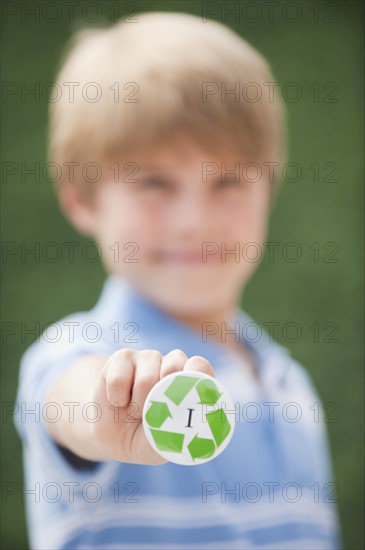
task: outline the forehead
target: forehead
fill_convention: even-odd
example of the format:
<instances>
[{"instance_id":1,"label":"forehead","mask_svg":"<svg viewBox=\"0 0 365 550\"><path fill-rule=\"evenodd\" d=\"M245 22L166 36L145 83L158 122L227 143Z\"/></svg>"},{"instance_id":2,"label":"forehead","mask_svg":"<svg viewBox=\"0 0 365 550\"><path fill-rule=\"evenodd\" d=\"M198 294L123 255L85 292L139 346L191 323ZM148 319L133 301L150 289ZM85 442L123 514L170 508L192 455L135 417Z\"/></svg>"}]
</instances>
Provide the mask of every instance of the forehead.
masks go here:
<instances>
[{"instance_id":1,"label":"forehead","mask_svg":"<svg viewBox=\"0 0 365 550\"><path fill-rule=\"evenodd\" d=\"M244 162L244 156L238 147L220 146L217 142L216 146L209 146L197 143L188 139L177 138L169 143L156 144L147 150L136 151L133 156L133 160L140 170L163 170L167 171L170 169L188 169L201 170L205 163L212 163L232 165L238 162Z\"/></svg>"}]
</instances>

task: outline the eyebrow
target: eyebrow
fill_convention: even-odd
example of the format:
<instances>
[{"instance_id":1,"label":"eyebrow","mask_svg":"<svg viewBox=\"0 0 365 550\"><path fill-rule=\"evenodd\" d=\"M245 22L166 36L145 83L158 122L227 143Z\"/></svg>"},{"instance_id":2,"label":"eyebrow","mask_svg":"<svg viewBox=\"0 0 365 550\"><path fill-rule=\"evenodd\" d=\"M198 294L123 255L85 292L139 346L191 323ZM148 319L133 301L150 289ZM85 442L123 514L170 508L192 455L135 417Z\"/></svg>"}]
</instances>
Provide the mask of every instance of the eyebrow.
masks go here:
<instances>
[{"instance_id":1,"label":"eyebrow","mask_svg":"<svg viewBox=\"0 0 365 550\"><path fill-rule=\"evenodd\" d=\"M139 170L142 171L172 171L172 168L164 167L163 165L151 164L147 164L145 165L139 165Z\"/></svg>"}]
</instances>

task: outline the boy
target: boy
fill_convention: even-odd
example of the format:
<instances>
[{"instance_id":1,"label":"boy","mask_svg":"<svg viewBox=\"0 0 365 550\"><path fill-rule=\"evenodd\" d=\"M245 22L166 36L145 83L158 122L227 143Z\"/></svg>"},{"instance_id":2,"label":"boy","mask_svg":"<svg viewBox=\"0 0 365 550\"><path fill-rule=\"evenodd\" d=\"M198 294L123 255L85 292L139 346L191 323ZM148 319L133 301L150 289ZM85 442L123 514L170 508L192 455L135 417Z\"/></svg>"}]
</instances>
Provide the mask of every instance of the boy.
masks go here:
<instances>
[{"instance_id":1,"label":"boy","mask_svg":"<svg viewBox=\"0 0 365 550\"><path fill-rule=\"evenodd\" d=\"M148 13L137 15L138 22L121 22L107 29L81 32L75 39L59 73L56 86L57 100L51 103L50 156L63 170L56 189L63 212L79 231L97 241L108 277L99 301L91 311L75 313L58 322L62 335L54 342L44 337L28 349L22 361L16 424L25 445L26 490L36 494L27 496L28 521L32 548L62 549L89 548L148 549L338 548L336 518L323 422L313 421L313 405L319 401L303 368L239 308L240 296L258 263L242 253L247 245L262 246L275 190L271 169L284 159L284 117L281 102L269 96L272 75L264 59L241 38L218 22L204 22L188 14ZM182 370L195 370L218 377L235 401L235 434L226 450L209 463L189 468L166 462L150 446L142 430L141 415L148 391L165 375ZM36 414L21 415L25 406ZM247 327L255 328L256 336L250 336Z\"/></svg>"}]
</instances>

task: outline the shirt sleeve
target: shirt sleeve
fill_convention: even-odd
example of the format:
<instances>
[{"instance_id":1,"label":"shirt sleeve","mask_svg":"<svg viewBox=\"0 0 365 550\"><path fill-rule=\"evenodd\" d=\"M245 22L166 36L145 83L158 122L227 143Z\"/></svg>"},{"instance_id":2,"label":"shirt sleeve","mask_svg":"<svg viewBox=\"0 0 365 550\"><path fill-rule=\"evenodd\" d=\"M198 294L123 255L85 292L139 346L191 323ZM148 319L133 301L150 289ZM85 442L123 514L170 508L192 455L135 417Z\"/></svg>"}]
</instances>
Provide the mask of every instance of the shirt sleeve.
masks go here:
<instances>
[{"instance_id":1,"label":"shirt sleeve","mask_svg":"<svg viewBox=\"0 0 365 550\"><path fill-rule=\"evenodd\" d=\"M57 325L68 330L62 330L57 340L50 340L45 331L26 351L21 360L14 419L15 426L23 444L24 453L37 460L38 466L43 467L47 471L52 463L52 475L62 478L66 475L72 475L78 471L88 475L91 471L95 472L103 467L105 463L85 461L57 444L51 437L47 428L46 419L52 418L56 422L62 411L57 404L46 403L45 398L52 382L78 358L82 356L91 354L110 355L114 350L101 338L92 340L82 335L82 329L87 321L81 313L61 320Z\"/></svg>"}]
</instances>

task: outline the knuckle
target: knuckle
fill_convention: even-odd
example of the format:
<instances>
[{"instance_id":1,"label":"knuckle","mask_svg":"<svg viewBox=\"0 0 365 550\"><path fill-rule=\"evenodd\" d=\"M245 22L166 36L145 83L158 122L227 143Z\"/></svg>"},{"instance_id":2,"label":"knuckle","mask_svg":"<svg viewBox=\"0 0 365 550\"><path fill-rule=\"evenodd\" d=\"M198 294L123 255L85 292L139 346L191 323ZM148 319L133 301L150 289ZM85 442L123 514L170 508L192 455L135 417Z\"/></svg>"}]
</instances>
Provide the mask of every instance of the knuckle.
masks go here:
<instances>
[{"instance_id":1,"label":"knuckle","mask_svg":"<svg viewBox=\"0 0 365 550\"><path fill-rule=\"evenodd\" d=\"M158 380L157 376L154 375L149 373L145 373L141 375L137 381L137 386L142 390L149 390Z\"/></svg>"},{"instance_id":2,"label":"knuckle","mask_svg":"<svg viewBox=\"0 0 365 550\"><path fill-rule=\"evenodd\" d=\"M129 348L123 348L113 353L109 359L109 363L117 361L118 363L120 360L127 359L131 359L133 356L135 352L133 349Z\"/></svg>"},{"instance_id":3,"label":"knuckle","mask_svg":"<svg viewBox=\"0 0 365 550\"><path fill-rule=\"evenodd\" d=\"M205 358L201 356L197 355L191 357L191 361L194 362L194 365L200 368L207 370L212 370L212 367L209 361Z\"/></svg>"},{"instance_id":4,"label":"knuckle","mask_svg":"<svg viewBox=\"0 0 365 550\"><path fill-rule=\"evenodd\" d=\"M160 378L173 373L177 371L178 370L174 364L170 363L166 364L165 364L161 367L160 374Z\"/></svg>"},{"instance_id":5,"label":"knuckle","mask_svg":"<svg viewBox=\"0 0 365 550\"><path fill-rule=\"evenodd\" d=\"M153 349L149 350L145 350L141 352L143 355L143 356L152 361L156 361L157 362L162 360L162 355L158 350L154 350Z\"/></svg>"},{"instance_id":6,"label":"knuckle","mask_svg":"<svg viewBox=\"0 0 365 550\"><path fill-rule=\"evenodd\" d=\"M175 356L178 356L185 359L186 355L181 349L177 348L172 350L168 353Z\"/></svg>"},{"instance_id":7,"label":"knuckle","mask_svg":"<svg viewBox=\"0 0 365 550\"><path fill-rule=\"evenodd\" d=\"M121 389L124 385L126 381L124 377L120 374L113 374L107 378L107 386L113 389Z\"/></svg>"},{"instance_id":8,"label":"knuckle","mask_svg":"<svg viewBox=\"0 0 365 550\"><path fill-rule=\"evenodd\" d=\"M117 356L119 354L123 357L128 357L128 358L133 356L135 352L135 350L131 348L122 348L116 352Z\"/></svg>"}]
</instances>

